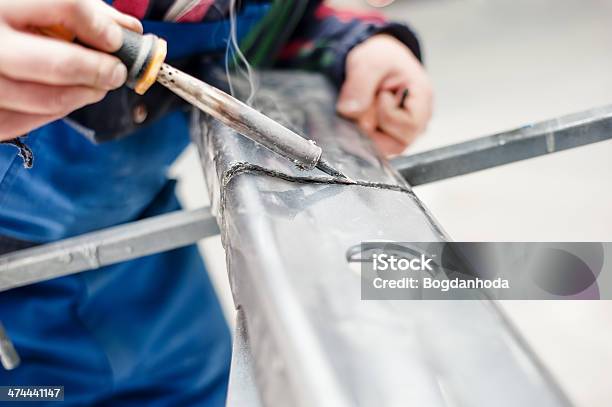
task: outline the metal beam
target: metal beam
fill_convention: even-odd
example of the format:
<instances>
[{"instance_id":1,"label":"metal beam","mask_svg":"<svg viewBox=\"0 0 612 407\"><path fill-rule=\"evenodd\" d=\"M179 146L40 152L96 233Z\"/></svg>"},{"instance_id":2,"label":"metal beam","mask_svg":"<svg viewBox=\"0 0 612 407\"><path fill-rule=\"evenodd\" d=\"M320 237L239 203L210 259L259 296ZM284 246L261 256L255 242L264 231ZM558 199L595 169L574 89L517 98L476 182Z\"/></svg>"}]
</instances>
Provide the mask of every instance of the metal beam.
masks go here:
<instances>
[{"instance_id":1,"label":"metal beam","mask_svg":"<svg viewBox=\"0 0 612 407\"><path fill-rule=\"evenodd\" d=\"M519 406L560 407L570 404L495 304L489 301L361 301L361 274L346 261L346 252L366 240L437 242L449 239L427 209L402 180L374 151L371 142L357 131L355 126L334 115L334 90L321 76L276 73L262 76L255 107L316 140L331 164L356 181L354 185L334 183L318 172L298 172L293 166L213 120L194 121L193 137L199 147L213 205L218 216L235 303L244 314L256 383L263 406L428 406L512 407Z\"/></svg>"},{"instance_id":2,"label":"metal beam","mask_svg":"<svg viewBox=\"0 0 612 407\"><path fill-rule=\"evenodd\" d=\"M558 152L606 140L612 138L612 106L606 106L534 124L510 131L480 138L392 160L393 167L413 186L420 185L540 156Z\"/></svg>"},{"instance_id":3,"label":"metal beam","mask_svg":"<svg viewBox=\"0 0 612 407\"><path fill-rule=\"evenodd\" d=\"M72 238L19 251L0 256L0 291L6 290L58 277L98 268L108 265L192 244L199 240L220 233L215 220L210 211L209 207L195 210L174 212L86 234Z\"/></svg>"},{"instance_id":4,"label":"metal beam","mask_svg":"<svg viewBox=\"0 0 612 407\"><path fill-rule=\"evenodd\" d=\"M244 312L239 308L236 313L235 326L233 341L232 358L226 406L231 407L261 407L261 403L252 371L253 367L253 357L251 353L250 345Z\"/></svg>"},{"instance_id":5,"label":"metal beam","mask_svg":"<svg viewBox=\"0 0 612 407\"><path fill-rule=\"evenodd\" d=\"M21 361L19 356L14 347L3 326L0 322L0 363L5 370L11 370L19 366Z\"/></svg>"}]
</instances>

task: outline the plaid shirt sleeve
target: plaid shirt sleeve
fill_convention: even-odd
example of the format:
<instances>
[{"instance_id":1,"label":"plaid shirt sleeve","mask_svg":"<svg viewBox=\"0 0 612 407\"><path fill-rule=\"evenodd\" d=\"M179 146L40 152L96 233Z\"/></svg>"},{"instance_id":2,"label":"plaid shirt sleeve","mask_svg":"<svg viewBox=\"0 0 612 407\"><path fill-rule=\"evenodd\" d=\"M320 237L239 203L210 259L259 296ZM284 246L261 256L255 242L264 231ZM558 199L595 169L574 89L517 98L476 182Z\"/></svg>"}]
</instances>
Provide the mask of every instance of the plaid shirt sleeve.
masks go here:
<instances>
[{"instance_id":1,"label":"plaid shirt sleeve","mask_svg":"<svg viewBox=\"0 0 612 407\"><path fill-rule=\"evenodd\" d=\"M291 39L279 55L277 65L286 68L317 70L326 74L337 84L343 83L345 74L345 61L350 50L357 45L376 34L385 33L392 35L401 41L421 60L421 51L418 39L409 27L403 24L387 22L381 14L376 12L361 13L357 12L338 10L325 5L324 1L316 0L309 3L307 11L294 33Z\"/></svg>"}]
</instances>

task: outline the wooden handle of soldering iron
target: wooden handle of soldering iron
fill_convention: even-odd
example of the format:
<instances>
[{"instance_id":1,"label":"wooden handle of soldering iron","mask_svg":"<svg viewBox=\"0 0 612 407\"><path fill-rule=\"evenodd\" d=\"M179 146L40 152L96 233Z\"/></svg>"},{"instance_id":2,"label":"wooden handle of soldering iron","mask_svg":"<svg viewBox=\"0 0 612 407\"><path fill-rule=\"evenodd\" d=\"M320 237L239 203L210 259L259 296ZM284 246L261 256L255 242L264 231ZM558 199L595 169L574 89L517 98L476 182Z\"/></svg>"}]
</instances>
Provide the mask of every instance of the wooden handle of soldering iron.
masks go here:
<instances>
[{"instance_id":1,"label":"wooden handle of soldering iron","mask_svg":"<svg viewBox=\"0 0 612 407\"><path fill-rule=\"evenodd\" d=\"M123 28L123 42L121 48L113 54L121 60L126 66L128 70L128 77L126 85L131 88L137 93L142 95L155 83L160 69L165 60L167 53L167 45L166 41L152 34L143 35ZM38 30L43 34L52 37L69 41L75 41L75 35L62 26L53 26Z\"/></svg>"}]
</instances>

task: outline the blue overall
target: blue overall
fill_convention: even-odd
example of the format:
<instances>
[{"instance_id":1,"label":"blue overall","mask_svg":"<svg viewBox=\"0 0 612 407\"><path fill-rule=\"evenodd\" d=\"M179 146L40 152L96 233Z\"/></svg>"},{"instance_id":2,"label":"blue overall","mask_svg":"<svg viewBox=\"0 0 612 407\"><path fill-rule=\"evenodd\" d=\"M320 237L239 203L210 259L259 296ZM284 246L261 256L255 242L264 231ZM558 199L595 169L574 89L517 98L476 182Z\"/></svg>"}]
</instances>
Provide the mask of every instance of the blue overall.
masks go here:
<instances>
[{"instance_id":1,"label":"blue overall","mask_svg":"<svg viewBox=\"0 0 612 407\"><path fill-rule=\"evenodd\" d=\"M196 247L190 246L127 262L0 293L0 318L22 359L22 365L13 371L0 370L0 385L64 385L66 405L209 406L225 405L231 347L228 328ZM63 121L55 122L31 133L27 139L35 158L33 169L25 170L13 146L0 145L0 235L38 243L49 242L179 209L173 182L167 179L168 168L188 144L187 116L181 111L176 111L124 138L96 145ZM224 43L210 44L208 33L227 29L227 24L207 23L187 25L155 23L144 29L159 32L168 39L170 52L186 55L193 52L204 53L209 49L223 47Z\"/></svg>"}]
</instances>

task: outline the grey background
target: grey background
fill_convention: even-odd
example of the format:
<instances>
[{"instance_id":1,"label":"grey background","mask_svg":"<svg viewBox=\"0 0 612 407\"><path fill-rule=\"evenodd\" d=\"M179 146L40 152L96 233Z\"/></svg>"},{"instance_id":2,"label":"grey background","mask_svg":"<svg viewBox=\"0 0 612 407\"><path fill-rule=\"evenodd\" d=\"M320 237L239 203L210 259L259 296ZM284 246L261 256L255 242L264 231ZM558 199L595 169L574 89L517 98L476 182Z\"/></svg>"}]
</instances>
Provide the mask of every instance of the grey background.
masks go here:
<instances>
[{"instance_id":1,"label":"grey background","mask_svg":"<svg viewBox=\"0 0 612 407\"><path fill-rule=\"evenodd\" d=\"M488 134L563 114L612 103L612 0L398 0L382 10L394 18L407 21L420 33L425 48L427 65L436 89L435 115L427 133L407 153L415 152ZM455 241L612 241L612 191L610 180L612 172L612 142L608 142L417 188L417 192ZM609 407L612 403L612 302L512 302L502 304L512 320L577 405L583 407ZM189 207L202 206L207 200L203 181L193 149L189 150L171 172L181 179L180 189L183 202ZM224 256L219 239L209 239L201 245L229 319L234 319L224 266ZM367 7L365 0L333 0L338 4Z\"/></svg>"}]
</instances>

